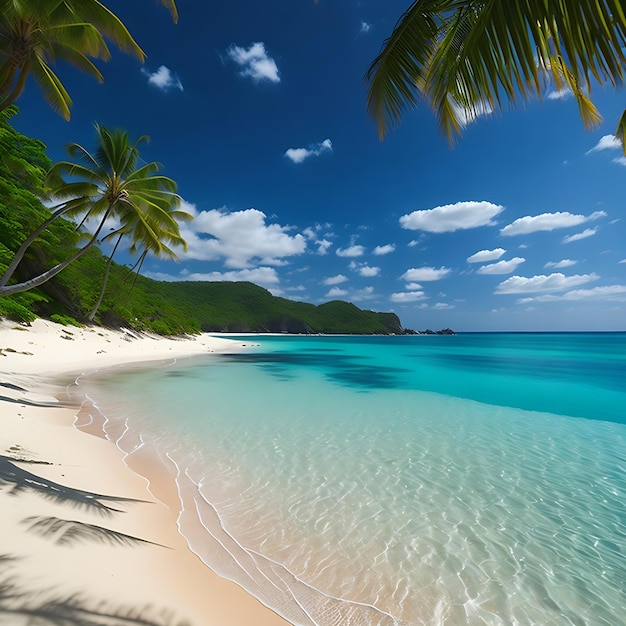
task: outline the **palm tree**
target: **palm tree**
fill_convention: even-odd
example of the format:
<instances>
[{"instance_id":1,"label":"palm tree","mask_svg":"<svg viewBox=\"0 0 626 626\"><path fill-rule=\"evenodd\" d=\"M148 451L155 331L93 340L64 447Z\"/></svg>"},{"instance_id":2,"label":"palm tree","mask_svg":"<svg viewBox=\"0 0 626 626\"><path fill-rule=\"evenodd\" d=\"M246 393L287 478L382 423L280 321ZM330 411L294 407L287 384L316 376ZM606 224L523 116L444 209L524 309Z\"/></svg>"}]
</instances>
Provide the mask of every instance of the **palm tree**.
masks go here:
<instances>
[{"instance_id":1,"label":"palm tree","mask_svg":"<svg viewBox=\"0 0 626 626\"><path fill-rule=\"evenodd\" d=\"M151 251L167 253L168 244L184 245L176 219L188 219L192 217L181 211L173 211L180 201L174 180L157 174L161 166L153 161L137 168L139 157L138 145L149 138L143 136L131 145L127 133L120 130L111 131L96 124L97 148L93 155L80 144L72 143L67 148L69 154L77 163L63 161L52 166L48 172L46 182L50 197L62 200L48 219L29 236L16 253L0 281L0 295L9 295L41 285L84 254L97 242L104 226L109 218L117 218L121 225L116 232L133 233L133 242ZM78 228L97 219L95 229L85 245L65 260L38 276L17 284L7 285L31 244L51 223L65 215L69 216L82 215Z\"/></svg>"},{"instance_id":2,"label":"palm tree","mask_svg":"<svg viewBox=\"0 0 626 626\"><path fill-rule=\"evenodd\" d=\"M91 59L109 60L110 53L104 38L109 39L122 50L144 61L145 54L119 19L98 0L0 0L0 111L6 108L20 96L24 88L28 75L32 74L42 91L46 100L54 110L69 120L71 99L58 76L51 68L51 64L60 59L69 63L102 81L102 75ZM178 19L174 0L161 0L162 4L169 8L173 18Z\"/></svg>"},{"instance_id":3,"label":"palm tree","mask_svg":"<svg viewBox=\"0 0 626 626\"><path fill-rule=\"evenodd\" d=\"M145 257L150 253L162 258L177 260L176 252L169 246L179 246L187 251L187 243L180 234L178 221L192 220L192 216L188 213L177 209L172 205L162 209L152 210L148 207L140 207L140 212L134 209L126 211L120 220L121 226L104 237L102 241L115 238L115 242L107 261L100 294L94 307L87 317L88 321L92 322L103 300L105 294L113 258L123 238L129 236L132 241L129 251L133 255L140 252L139 259L136 265L136 272L139 273Z\"/></svg>"},{"instance_id":4,"label":"palm tree","mask_svg":"<svg viewBox=\"0 0 626 626\"><path fill-rule=\"evenodd\" d=\"M541 98L551 78L557 90L571 90L577 101L585 128L596 126L603 119L589 97L592 84L618 86L623 82L626 57L626 17L621 0L528 0L512 2L508 0L415 0L399 20L365 75L369 85L367 105L369 114L376 120L380 138L399 122L406 109L417 106L419 101L426 101L437 115L439 126L450 141L460 135L465 121L479 115L534 96ZM619 136L626 125L626 111L617 130Z\"/></svg>"}]
</instances>

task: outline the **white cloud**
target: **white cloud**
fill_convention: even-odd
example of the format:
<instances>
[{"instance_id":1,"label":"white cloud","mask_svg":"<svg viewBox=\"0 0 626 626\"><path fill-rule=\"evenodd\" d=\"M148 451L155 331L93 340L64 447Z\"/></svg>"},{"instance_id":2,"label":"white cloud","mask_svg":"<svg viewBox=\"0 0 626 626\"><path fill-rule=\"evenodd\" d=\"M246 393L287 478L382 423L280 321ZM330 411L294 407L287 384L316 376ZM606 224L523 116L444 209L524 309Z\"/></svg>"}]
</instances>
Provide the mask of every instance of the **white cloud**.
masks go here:
<instances>
[{"instance_id":1,"label":"white cloud","mask_svg":"<svg viewBox=\"0 0 626 626\"><path fill-rule=\"evenodd\" d=\"M326 255L328 253L328 249L333 245L332 242L326 239L319 239L318 234L323 228L331 226L328 224L324 226L319 224L316 224L315 227L308 227L303 230L302 233L305 237L314 243L317 247L316 253L319 255Z\"/></svg>"},{"instance_id":2,"label":"white cloud","mask_svg":"<svg viewBox=\"0 0 626 626\"><path fill-rule=\"evenodd\" d=\"M330 290L329 290L325 296L325 297L330 298L334 298L343 296L347 295L348 291L338 288L339 287L335 287Z\"/></svg>"},{"instance_id":3,"label":"white cloud","mask_svg":"<svg viewBox=\"0 0 626 626\"><path fill-rule=\"evenodd\" d=\"M331 277L328 277L322 281L322 284L327 285L327 286L340 284L345 282L349 280L348 279L345 275L341 274L336 275Z\"/></svg>"},{"instance_id":4,"label":"white cloud","mask_svg":"<svg viewBox=\"0 0 626 626\"><path fill-rule=\"evenodd\" d=\"M275 62L267 53L263 42L257 42L250 45L248 49L232 44L227 50L228 56L242 68L240 75L246 77L250 77L255 82L268 81L274 83L280 83L279 71Z\"/></svg>"},{"instance_id":5,"label":"white cloud","mask_svg":"<svg viewBox=\"0 0 626 626\"><path fill-rule=\"evenodd\" d=\"M361 21L361 25L360 30L361 33L367 33L369 32L371 28L371 24L366 23L365 21Z\"/></svg>"},{"instance_id":6,"label":"white cloud","mask_svg":"<svg viewBox=\"0 0 626 626\"><path fill-rule=\"evenodd\" d=\"M548 262L543 266L546 268L562 269L573 266L573 265L577 264L577 261L568 259L564 259L557 262Z\"/></svg>"},{"instance_id":7,"label":"white cloud","mask_svg":"<svg viewBox=\"0 0 626 626\"><path fill-rule=\"evenodd\" d=\"M563 100L568 99L574 95L571 89L567 87L559 90L553 90L547 93L547 98L550 100Z\"/></svg>"},{"instance_id":8,"label":"white cloud","mask_svg":"<svg viewBox=\"0 0 626 626\"><path fill-rule=\"evenodd\" d=\"M414 302L422 300L427 299L427 297L423 291L411 291L407 292L403 292L395 293L391 294L390 300L397 303L403 303Z\"/></svg>"},{"instance_id":9,"label":"white cloud","mask_svg":"<svg viewBox=\"0 0 626 626\"><path fill-rule=\"evenodd\" d=\"M441 302L437 302L432 308L436 310L442 310L454 308L456 306Z\"/></svg>"},{"instance_id":10,"label":"white cloud","mask_svg":"<svg viewBox=\"0 0 626 626\"><path fill-rule=\"evenodd\" d=\"M549 275L537 275L529 278L518 276L513 276L501 283L496 288L495 293L501 294L545 293L550 292L563 291L598 279L600 277L594 273L590 274L567 276L561 273L553 273Z\"/></svg>"},{"instance_id":11,"label":"white cloud","mask_svg":"<svg viewBox=\"0 0 626 626\"><path fill-rule=\"evenodd\" d=\"M411 230L421 230L434 233L455 232L453 231L475 228L480 226L493 225L492 219L504 210L503 206L484 201L467 201L441 206L426 210L417 210L400 217L400 223L403 228Z\"/></svg>"},{"instance_id":12,"label":"white cloud","mask_svg":"<svg viewBox=\"0 0 626 626\"><path fill-rule=\"evenodd\" d=\"M590 289L585 289L573 290L561 295L545 295L520 299L517 303L524 304L531 302L571 301L596 301L600 300L609 301L626 301L626 286L620 285L613 285L611 286L597 287Z\"/></svg>"},{"instance_id":13,"label":"white cloud","mask_svg":"<svg viewBox=\"0 0 626 626\"><path fill-rule=\"evenodd\" d=\"M501 229L500 234L507 236L526 234L541 231L548 231L580 225L586 222L593 221L606 216L605 211L597 211L588 216L572 214L568 212L545 213L535 216L526 216L518 219Z\"/></svg>"},{"instance_id":14,"label":"white cloud","mask_svg":"<svg viewBox=\"0 0 626 626\"><path fill-rule=\"evenodd\" d=\"M422 288L421 284L413 282L412 282L405 284L405 288L408 290L421 290Z\"/></svg>"},{"instance_id":15,"label":"white cloud","mask_svg":"<svg viewBox=\"0 0 626 626\"><path fill-rule=\"evenodd\" d=\"M173 88L183 91L183 86L181 82L177 77L173 75L170 69L163 65L161 65L156 72L151 72L143 68L141 70L144 75L148 77L148 83L163 91L167 91Z\"/></svg>"},{"instance_id":16,"label":"white cloud","mask_svg":"<svg viewBox=\"0 0 626 626\"><path fill-rule=\"evenodd\" d=\"M516 257L507 261L504 260L488 265L481 266L477 271L478 274L489 275L498 275L511 273L516 270L518 266L525 262L526 259L520 257Z\"/></svg>"},{"instance_id":17,"label":"white cloud","mask_svg":"<svg viewBox=\"0 0 626 626\"><path fill-rule=\"evenodd\" d=\"M363 265L356 270L361 276L366 277L373 277L378 276L380 272L380 268L373 266Z\"/></svg>"},{"instance_id":18,"label":"white cloud","mask_svg":"<svg viewBox=\"0 0 626 626\"><path fill-rule=\"evenodd\" d=\"M394 252L396 247L395 244L385 244L387 245L376 246L373 250L373 254L376 255L380 256L381 255L385 255Z\"/></svg>"},{"instance_id":19,"label":"white cloud","mask_svg":"<svg viewBox=\"0 0 626 626\"><path fill-rule=\"evenodd\" d=\"M597 228L588 228L581 232L563 238L562 243L566 244L587 238L595 235L598 229Z\"/></svg>"},{"instance_id":20,"label":"white cloud","mask_svg":"<svg viewBox=\"0 0 626 626\"><path fill-rule=\"evenodd\" d=\"M172 275L161 273L146 273L147 276L156 280L161 280L170 282L177 281L202 281L213 282L224 281L233 282L246 281L261 285L274 285L279 283L279 278L275 269L268 267L260 267L252 269L245 269L236 271L201 273L191 273L183 272L178 275Z\"/></svg>"},{"instance_id":21,"label":"white cloud","mask_svg":"<svg viewBox=\"0 0 626 626\"><path fill-rule=\"evenodd\" d=\"M463 128L480 117L489 115L493 112L493 108L488 103L477 103L470 109L463 106L450 96L449 99L454 116L458 123Z\"/></svg>"},{"instance_id":22,"label":"white cloud","mask_svg":"<svg viewBox=\"0 0 626 626\"><path fill-rule=\"evenodd\" d=\"M601 137L597 144L592 148L585 153L588 154L598 151L609 150L618 150L622 149L622 144L620 140L614 135L606 135Z\"/></svg>"},{"instance_id":23,"label":"white cloud","mask_svg":"<svg viewBox=\"0 0 626 626\"><path fill-rule=\"evenodd\" d=\"M355 302L365 301L366 300L370 300L375 297L374 288L369 286L359 290L358 290L351 295L351 300Z\"/></svg>"},{"instance_id":24,"label":"white cloud","mask_svg":"<svg viewBox=\"0 0 626 626\"><path fill-rule=\"evenodd\" d=\"M328 249L332 246L332 242L329 241L325 239L321 239L314 242L318 247L317 252L318 255L325 255L328 253Z\"/></svg>"},{"instance_id":25,"label":"white cloud","mask_svg":"<svg viewBox=\"0 0 626 626\"><path fill-rule=\"evenodd\" d=\"M423 267L419 268L412 268L407 271L400 277L410 282L417 281L422 281L426 282L439 280L445 278L451 271L451 269L444 267L437 268L429 267Z\"/></svg>"},{"instance_id":26,"label":"white cloud","mask_svg":"<svg viewBox=\"0 0 626 626\"><path fill-rule=\"evenodd\" d=\"M622 156L612 160L613 162L614 163L615 163L622 166L626 166L626 157Z\"/></svg>"},{"instance_id":27,"label":"white cloud","mask_svg":"<svg viewBox=\"0 0 626 626\"><path fill-rule=\"evenodd\" d=\"M626 262L626 258L624 259L619 261L619 264L625 264Z\"/></svg>"},{"instance_id":28,"label":"white cloud","mask_svg":"<svg viewBox=\"0 0 626 626\"><path fill-rule=\"evenodd\" d=\"M359 245L353 245L345 249L337 249L336 252L337 256L342 257L358 257L363 256L365 250L363 246Z\"/></svg>"},{"instance_id":29,"label":"white cloud","mask_svg":"<svg viewBox=\"0 0 626 626\"><path fill-rule=\"evenodd\" d=\"M492 250L482 250L472 255L465 260L469 263L480 263L497 260L507 251L501 248L497 248Z\"/></svg>"},{"instance_id":30,"label":"white cloud","mask_svg":"<svg viewBox=\"0 0 626 626\"><path fill-rule=\"evenodd\" d=\"M325 139L323 142L315 144L307 148L290 148L283 154L294 163L299 164L311 156L318 156L325 152L332 152L333 148L332 143L330 139Z\"/></svg>"},{"instance_id":31,"label":"white cloud","mask_svg":"<svg viewBox=\"0 0 626 626\"><path fill-rule=\"evenodd\" d=\"M280 265L285 263L284 258L304 253L306 246L306 238L300 234L291 235L287 232L291 227L265 223L266 215L262 212L253 208L240 211L230 212L225 209L219 209L197 212L195 206L184 202L182 208L196 216L192 222L181 225L181 233L188 243L189 248L188 252L180 254L181 258L201 260L213 260L224 258L227 267L238 269L250 268L254 259L264 265Z\"/></svg>"}]
</instances>

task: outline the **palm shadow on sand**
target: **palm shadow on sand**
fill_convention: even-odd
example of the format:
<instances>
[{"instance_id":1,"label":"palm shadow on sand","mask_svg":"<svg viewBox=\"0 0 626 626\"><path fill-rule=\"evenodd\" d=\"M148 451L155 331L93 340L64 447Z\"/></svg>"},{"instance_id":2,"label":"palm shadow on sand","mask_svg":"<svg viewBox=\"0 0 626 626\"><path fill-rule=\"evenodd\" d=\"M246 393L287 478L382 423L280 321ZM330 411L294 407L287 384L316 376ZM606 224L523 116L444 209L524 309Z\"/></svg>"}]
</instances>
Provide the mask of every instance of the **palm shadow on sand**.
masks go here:
<instances>
[{"instance_id":1,"label":"palm shadow on sand","mask_svg":"<svg viewBox=\"0 0 626 626\"><path fill-rule=\"evenodd\" d=\"M191 626L189 622L177 620L172 613L152 607L117 607L108 600L94 600L78 594L61 595L52 589L32 588L27 579L12 571L14 567L19 565L20 556L0 553L0 626ZM69 487L41 477L19 467L16 463L29 461L0 455L0 487L8 487L8 495L16 497L25 492L30 491L55 502L90 511L110 517L123 511L110 504L146 502L136 499L103 495ZM164 547L146 540L121 533L96 525L74 520L67 520L55 517L33 516L22 520L28 530L52 541L61 546L73 546L80 542L93 541L119 547L131 547L142 544L150 544L160 547Z\"/></svg>"}]
</instances>

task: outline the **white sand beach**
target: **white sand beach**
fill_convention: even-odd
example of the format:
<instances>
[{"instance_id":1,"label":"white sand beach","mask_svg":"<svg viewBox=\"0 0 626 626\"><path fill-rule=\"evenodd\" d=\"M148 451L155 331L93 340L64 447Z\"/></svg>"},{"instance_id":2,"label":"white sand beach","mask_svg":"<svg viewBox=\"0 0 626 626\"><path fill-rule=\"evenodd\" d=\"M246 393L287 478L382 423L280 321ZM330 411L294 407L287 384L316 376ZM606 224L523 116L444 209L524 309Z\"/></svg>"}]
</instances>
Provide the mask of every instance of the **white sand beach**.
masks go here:
<instances>
[{"instance_id":1,"label":"white sand beach","mask_svg":"<svg viewBox=\"0 0 626 626\"><path fill-rule=\"evenodd\" d=\"M120 615L146 623L197 626L284 626L288 623L233 583L217 576L191 552L177 528L176 493L157 472L149 476L151 483L127 467L117 446L102 437L86 433L73 426L78 407L68 406L61 381L80 374L125 363L181 358L233 348L233 341L204 335L182 339L168 339L94 327L74 328L38 320L28 327L4 320L0 326L0 624L15 626L31 623L34 615L45 625L47 616L80 616L95 623L116 623L106 616Z\"/></svg>"}]
</instances>

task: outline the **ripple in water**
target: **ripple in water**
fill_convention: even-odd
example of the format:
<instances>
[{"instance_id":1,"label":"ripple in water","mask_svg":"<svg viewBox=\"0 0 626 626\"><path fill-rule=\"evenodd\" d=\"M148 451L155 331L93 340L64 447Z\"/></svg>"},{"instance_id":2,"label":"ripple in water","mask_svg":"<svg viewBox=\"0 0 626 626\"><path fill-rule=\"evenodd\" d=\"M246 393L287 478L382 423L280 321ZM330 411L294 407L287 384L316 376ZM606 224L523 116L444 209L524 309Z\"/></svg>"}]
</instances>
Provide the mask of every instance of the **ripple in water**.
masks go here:
<instances>
[{"instance_id":1,"label":"ripple in water","mask_svg":"<svg viewBox=\"0 0 626 626\"><path fill-rule=\"evenodd\" d=\"M279 374L257 366L220 364L117 375L97 382L90 390L109 419L109 438L126 440L130 451L140 439L159 456L177 483L184 510L179 526L194 550L212 569L240 584L294 624L358 626L560 624L616 626L626 613L626 428L623 424L582 419L486 404L387 384L387 379L373 391L357 394L346 384L332 384L326 373L314 367Z\"/></svg>"}]
</instances>

